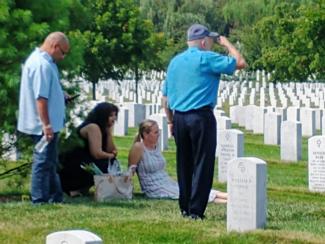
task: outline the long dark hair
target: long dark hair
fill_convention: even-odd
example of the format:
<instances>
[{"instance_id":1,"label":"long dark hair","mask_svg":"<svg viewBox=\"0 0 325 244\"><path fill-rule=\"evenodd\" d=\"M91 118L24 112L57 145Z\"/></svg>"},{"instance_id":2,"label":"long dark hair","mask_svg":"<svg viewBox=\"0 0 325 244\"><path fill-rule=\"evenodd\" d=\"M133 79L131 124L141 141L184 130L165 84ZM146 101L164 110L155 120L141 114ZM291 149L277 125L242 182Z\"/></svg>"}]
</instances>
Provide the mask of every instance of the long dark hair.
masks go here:
<instances>
[{"instance_id":1,"label":"long dark hair","mask_svg":"<svg viewBox=\"0 0 325 244\"><path fill-rule=\"evenodd\" d=\"M85 121L85 123L94 123L98 125L99 126L102 133L104 136L106 133L106 129L108 125L108 117L110 116L115 112L117 117L119 110L117 106L111 103L106 102L102 102L102 103L97 104L90 112L86 118Z\"/></svg>"}]
</instances>

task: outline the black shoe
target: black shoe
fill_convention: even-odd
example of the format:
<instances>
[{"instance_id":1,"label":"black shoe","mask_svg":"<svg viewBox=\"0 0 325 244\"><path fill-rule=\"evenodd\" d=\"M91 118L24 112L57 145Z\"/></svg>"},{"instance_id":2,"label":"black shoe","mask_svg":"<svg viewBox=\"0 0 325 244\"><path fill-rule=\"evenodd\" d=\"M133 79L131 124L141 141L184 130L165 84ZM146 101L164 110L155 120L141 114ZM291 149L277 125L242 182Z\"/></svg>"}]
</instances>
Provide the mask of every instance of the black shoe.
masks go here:
<instances>
[{"instance_id":1,"label":"black shoe","mask_svg":"<svg viewBox=\"0 0 325 244\"><path fill-rule=\"evenodd\" d=\"M204 220L205 218L205 216L204 215L200 216L196 214L191 214L189 215L190 219L195 220Z\"/></svg>"}]
</instances>

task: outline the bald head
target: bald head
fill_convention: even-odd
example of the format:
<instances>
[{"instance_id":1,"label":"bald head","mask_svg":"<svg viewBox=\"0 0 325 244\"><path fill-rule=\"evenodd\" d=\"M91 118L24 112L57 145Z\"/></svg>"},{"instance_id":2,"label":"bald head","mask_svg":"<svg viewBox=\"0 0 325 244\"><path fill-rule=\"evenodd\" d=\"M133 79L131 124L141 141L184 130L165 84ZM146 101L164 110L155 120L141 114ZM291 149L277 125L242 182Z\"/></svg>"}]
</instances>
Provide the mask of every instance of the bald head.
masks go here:
<instances>
[{"instance_id":1,"label":"bald head","mask_svg":"<svg viewBox=\"0 0 325 244\"><path fill-rule=\"evenodd\" d=\"M45 45L45 43L50 45L61 44L69 44L69 41L65 34L61 32L53 32L49 34L46 38L44 42Z\"/></svg>"},{"instance_id":2,"label":"bald head","mask_svg":"<svg viewBox=\"0 0 325 244\"><path fill-rule=\"evenodd\" d=\"M64 59L65 55L69 52L70 46L69 41L67 37L64 33L60 32L51 32L45 39L41 47L40 46L41 50L45 51L50 55L52 56L55 61L60 61Z\"/></svg>"}]
</instances>

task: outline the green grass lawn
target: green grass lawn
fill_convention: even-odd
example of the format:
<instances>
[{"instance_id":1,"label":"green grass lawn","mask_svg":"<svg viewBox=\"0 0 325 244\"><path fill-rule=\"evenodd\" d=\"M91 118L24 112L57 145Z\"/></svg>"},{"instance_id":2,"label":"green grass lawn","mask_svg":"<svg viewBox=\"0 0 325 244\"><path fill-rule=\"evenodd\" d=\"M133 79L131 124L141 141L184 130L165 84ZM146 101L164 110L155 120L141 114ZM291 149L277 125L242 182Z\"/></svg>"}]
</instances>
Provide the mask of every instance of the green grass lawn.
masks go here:
<instances>
[{"instance_id":1,"label":"green grass lawn","mask_svg":"<svg viewBox=\"0 0 325 244\"><path fill-rule=\"evenodd\" d=\"M22 188L17 188L14 184L6 185L8 179L0 180L0 196L2 200L0 204L0 243L14 244L19 243L44 243L47 234L57 231L73 229L81 229L91 231L100 236L105 243L325 243L325 194L308 192L307 169L307 139L303 138L303 159L297 163L284 163L280 161L280 150L278 146L269 146L263 145L263 136L250 133L239 128L245 132L245 155L261 158L267 162L267 193L268 197L267 218L267 225L265 229L244 233L227 233L226 226L226 205L220 204L209 204L206 211L207 219L203 221L193 221L180 217L177 201L171 200L150 200L145 198L141 192L137 177L134 177L134 199L127 201L115 201L104 203L96 203L92 196L77 198L66 197L64 204L34 206L29 203L28 196L29 179L27 178ZM119 158L126 168L128 152L137 129L131 128L127 137L116 137L115 141L119 149ZM175 143L170 139L169 143L170 147L164 154L168 162L167 169L171 176L176 179L175 160ZM214 187L226 191L226 184L219 183L215 180Z\"/></svg>"}]
</instances>

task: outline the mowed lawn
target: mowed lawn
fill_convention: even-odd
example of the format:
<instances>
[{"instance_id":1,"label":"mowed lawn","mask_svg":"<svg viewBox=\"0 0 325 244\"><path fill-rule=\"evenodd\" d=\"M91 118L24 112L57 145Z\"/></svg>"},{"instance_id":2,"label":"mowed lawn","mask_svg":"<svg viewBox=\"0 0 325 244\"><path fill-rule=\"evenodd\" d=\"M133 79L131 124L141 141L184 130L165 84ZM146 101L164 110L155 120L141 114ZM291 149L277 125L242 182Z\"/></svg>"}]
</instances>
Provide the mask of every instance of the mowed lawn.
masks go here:
<instances>
[{"instance_id":1,"label":"mowed lawn","mask_svg":"<svg viewBox=\"0 0 325 244\"><path fill-rule=\"evenodd\" d=\"M76 198L65 197L65 204L33 206L28 200L29 179L26 179L24 187L18 189L12 182L8 187L5 183L10 179L0 180L0 243L8 243L12 244L21 243L45 243L45 239L48 234L57 231L75 229L81 229L93 232L102 238L104 243L325 243L325 194L310 193L308 189L307 154L307 139L303 138L303 160L292 164L280 162L280 148L276 146L269 146L263 145L263 136L250 133L239 128L245 132L245 155L261 158L267 162L267 224L266 229L243 233L228 233L226 229L226 204L209 204L206 213L207 218L203 221L195 221L183 218L179 214L177 201L171 200L152 200L145 198L141 192L137 176L134 177L134 199L127 201L115 201L104 203L96 203L91 195L86 197ZM128 151L131 145L136 132L136 128L130 128L128 136L114 138L119 150L119 158L126 168ZM175 143L170 139L168 149L164 154L168 162L167 169L171 176L176 179L175 160ZM226 191L226 184L218 183L215 176L214 188ZM215 173L217 177L217 164Z\"/></svg>"}]
</instances>

